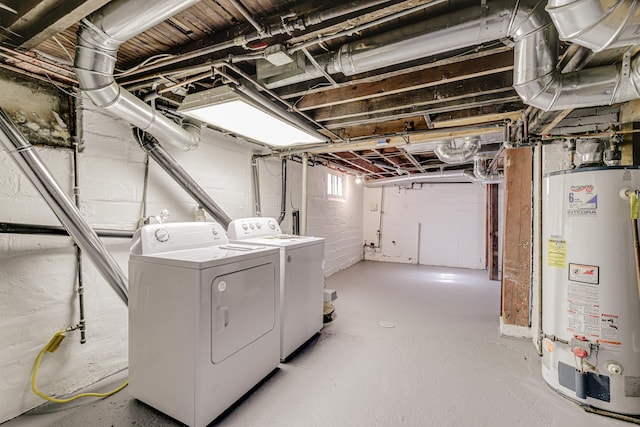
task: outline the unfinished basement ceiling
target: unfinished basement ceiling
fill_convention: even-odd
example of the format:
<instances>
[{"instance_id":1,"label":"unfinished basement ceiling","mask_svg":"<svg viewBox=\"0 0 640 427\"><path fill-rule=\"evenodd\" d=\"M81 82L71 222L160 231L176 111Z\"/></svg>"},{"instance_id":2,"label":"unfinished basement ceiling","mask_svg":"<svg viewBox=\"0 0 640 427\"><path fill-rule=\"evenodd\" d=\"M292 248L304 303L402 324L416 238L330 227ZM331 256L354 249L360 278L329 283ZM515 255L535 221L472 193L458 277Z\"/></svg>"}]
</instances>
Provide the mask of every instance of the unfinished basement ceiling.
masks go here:
<instances>
[{"instance_id":1,"label":"unfinished basement ceiling","mask_svg":"<svg viewBox=\"0 0 640 427\"><path fill-rule=\"evenodd\" d=\"M487 153L500 153L494 148L503 141L503 128L506 120L517 121L525 111L531 120L529 130L536 134L600 132L618 123L617 108L574 110L546 113L526 106L513 88L514 63L513 42L503 39L347 76L342 73L321 74L309 80L295 81L300 70L322 61L348 44L395 32L401 36L415 24L471 6L481 6L479 1L457 0L354 1L342 4L338 3L271 0L203 0L121 45L118 52L115 80L142 99L152 100L159 110L173 112L185 95L222 84L226 75L238 79L250 78L271 89L267 97L279 96L275 103L287 108L283 101L312 121L331 142L312 150L315 160L375 179L425 173L434 170L469 168L471 160L456 164L443 163L434 152L434 145L417 145L423 142L476 137ZM78 86L73 68L76 36L80 20L109 2L105 0L49 0L43 1L3 0L0 5L0 22L2 26L1 67L39 77L45 82L67 90ZM621 58L620 50L596 55L582 47L560 43L559 68L563 71L577 70L588 64L612 64ZM285 72L262 59L273 51L275 56L287 51L293 60ZM492 167L501 167L497 160Z\"/></svg>"}]
</instances>

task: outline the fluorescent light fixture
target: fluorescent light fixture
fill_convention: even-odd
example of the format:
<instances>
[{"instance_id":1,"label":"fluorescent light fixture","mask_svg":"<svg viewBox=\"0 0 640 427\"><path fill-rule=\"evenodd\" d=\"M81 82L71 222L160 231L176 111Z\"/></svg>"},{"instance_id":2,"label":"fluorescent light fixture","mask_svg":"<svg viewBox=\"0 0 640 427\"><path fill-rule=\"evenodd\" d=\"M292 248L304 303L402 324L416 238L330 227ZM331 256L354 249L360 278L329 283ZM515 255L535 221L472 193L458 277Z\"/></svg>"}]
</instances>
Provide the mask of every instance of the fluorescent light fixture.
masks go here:
<instances>
[{"instance_id":1,"label":"fluorescent light fixture","mask_svg":"<svg viewBox=\"0 0 640 427\"><path fill-rule=\"evenodd\" d=\"M177 111L181 113L216 127L255 141L278 147L285 146L321 143L326 141L325 137L310 128L305 130L303 126L293 122L294 118L287 120L288 113L275 106L267 108L269 101L265 99L255 100L243 93L239 89L228 86L222 86L186 96ZM257 96L253 91L252 96Z\"/></svg>"}]
</instances>

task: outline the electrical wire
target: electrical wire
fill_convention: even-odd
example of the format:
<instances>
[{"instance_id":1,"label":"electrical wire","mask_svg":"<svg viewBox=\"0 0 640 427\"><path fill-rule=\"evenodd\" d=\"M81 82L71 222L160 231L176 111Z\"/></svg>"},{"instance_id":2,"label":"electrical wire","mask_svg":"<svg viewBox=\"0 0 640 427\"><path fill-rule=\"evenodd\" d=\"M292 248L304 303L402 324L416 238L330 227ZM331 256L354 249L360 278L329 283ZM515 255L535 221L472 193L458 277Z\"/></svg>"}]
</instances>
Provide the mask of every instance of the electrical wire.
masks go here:
<instances>
[{"instance_id":1,"label":"electrical wire","mask_svg":"<svg viewBox=\"0 0 640 427\"><path fill-rule=\"evenodd\" d=\"M104 393L95 393L91 392L87 393L82 393L66 398L56 398L45 394L38 389L36 383L37 374L43 357L46 352L55 352L65 337L65 333L70 332L78 327L72 327L56 332L50 340L42 349L39 353L34 363L31 378L31 387L34 394L48 401L55 403L67 403L83 397L97 397L102 398L110 396L122 390L128 385L128 381L127 381L115 389Z\"/></svg>"}]
</instances>

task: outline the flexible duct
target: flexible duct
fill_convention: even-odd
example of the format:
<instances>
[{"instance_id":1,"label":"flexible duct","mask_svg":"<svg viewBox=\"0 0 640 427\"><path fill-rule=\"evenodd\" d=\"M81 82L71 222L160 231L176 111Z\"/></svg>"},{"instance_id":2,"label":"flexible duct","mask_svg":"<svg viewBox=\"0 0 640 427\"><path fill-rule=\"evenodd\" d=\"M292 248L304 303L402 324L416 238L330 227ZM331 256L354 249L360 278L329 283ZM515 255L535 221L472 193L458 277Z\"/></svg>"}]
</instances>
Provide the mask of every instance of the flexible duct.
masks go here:
<instances>
[{"instance_id":1,"label":"flexible duct","mask_svg":"<svg viewBox=\"0 0 640 427\"><path fill-rule=\"evenodd\" d=\"M11 157L41 195L69 234L86 255L90 258L103 277L125 304L128 304L128 293L125 276L117 263L102 243L98 236L84 220L74 204L59 186L50 172L40 158L34 148L16 127L4 110L0 109L0 142Z\"/></svg>"},{"instance_id":2,"label":"flexible duct","mask_svg":"<svg viewBox=\"0 0 640 427\"><path fill-rule=\"evenodd\" d=\"M613 1L593 0L549 0L546 9L559 33L560 39L578 44L597 52L610 48L623 47L637 44L639 36L640 9L638 0L617 0Z\"/></svg>"},{"instance_id":3,"label":"flexible duct","mask_svg":"<svg viewBox=\"0 0 640 427\"><path fill-rule=\"evenodd\" d=\"M231 219L208 195L159 143L151 138L145 138L142 142L142 147L156 163L180 185L189 195L219 223L226 229L231 221Z\"/></svg>"},{"instance_id":4,"label":"flexible duct","mask_svg":"<svg viewBox=\"0 0 640 427\"><path fill-rule=\"evenodd\" d=\"M82 20L77 39L74 67L80 87L96 105L107 110L137 127L155 136L159 141L166 142L177 148L189 150L197 146L200 138L199 130L191 126L183 128L170 119L157 112L144 102L117 84L113 76L118 48L124 42L194 4L200 0L138 0L134 1L124 0L114 0L93 14L89 19Z\"/></svg>"},{"instance_id":5,"label":"flexible duct","mask_svg":"<svg viewBox=\"0 0 640 427\"><path fill-rule=\"evenodd\" d=\"M544 110L557 110L618 103L640 98L640 54L621 67L605 66L564 74L556 70L557 60L558 34L544 8L546 2L542 0L487 0L485 6L475 6L430 19L393 31L343 45L337 52L316 58L318 63L331 75L340 72L346 75L352 75L500 39L511 37L514 42L514 71L513 86L525 103ZM268 87L273 88L321 77L315 67L309 66L302 74L270 83ZM638 28L637 12L622 26L626 28ZM622 35L616 43L624 43Z\"/></svg>"},{"instance_id":6,"label":"flexible duct","mask_svg":"<svg viewBox=\"0 0 640 427\"><path fill-rule=\"evenodd\" d=\"M476 137L464 137L462 143L463 144L458 144L456 139L437 143L434 152L439 159L444 163L451 164L458 164L467 162L473 159L479 148L479 139Z\"/></svg>"},{"instance_id":7,"label":"flexible duct","mask_svg":"<svg viewBox=\"0 0 640 427\"><path fill-rule=\"evenodd\" d=\"M475 178L470 170L444 170L446 171L433 172L396 177L380 179L365 182L365 186L369 188L416 183L467 183L474 182Z\"/></svg>"}]
</instances>

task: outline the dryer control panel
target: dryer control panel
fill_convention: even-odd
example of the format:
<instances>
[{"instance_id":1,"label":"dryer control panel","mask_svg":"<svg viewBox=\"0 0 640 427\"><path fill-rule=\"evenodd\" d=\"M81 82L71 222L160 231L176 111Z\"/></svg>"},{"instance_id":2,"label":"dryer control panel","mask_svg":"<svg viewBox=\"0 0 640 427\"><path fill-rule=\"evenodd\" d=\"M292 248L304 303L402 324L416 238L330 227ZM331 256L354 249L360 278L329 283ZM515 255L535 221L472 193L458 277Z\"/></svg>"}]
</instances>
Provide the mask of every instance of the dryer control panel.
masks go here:
<instances>
[{"instance_id":1,"label":"dryer control panel","mask_svg":"<svg viewBox=\"0 0 640 427\"><path fill-rule=\"evenodd\" d=\"M254 217L250 218L244 218L231 221L228 228L228 235L230 240L242 240L263 237L273 237L280 236L282 233L279 224L274 218L262 217Z\"/></svg>"},{"instance_id":2,"label":"dryer control panel","mask_svg":"<svg viewBox=\"0 0 640 427\"><path fill-rule=\"evenodd\" d=\"M157 253L187 249L225 245L229 243L226 233L223 227L216 222L186 222L184 223L167 223L146 225L137 230L134 235L130 253L137 255L152 255Z\"/></svg>"}]
</instances>

